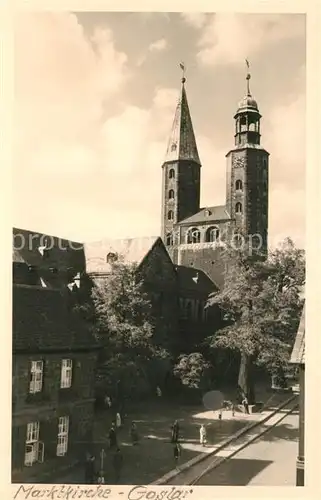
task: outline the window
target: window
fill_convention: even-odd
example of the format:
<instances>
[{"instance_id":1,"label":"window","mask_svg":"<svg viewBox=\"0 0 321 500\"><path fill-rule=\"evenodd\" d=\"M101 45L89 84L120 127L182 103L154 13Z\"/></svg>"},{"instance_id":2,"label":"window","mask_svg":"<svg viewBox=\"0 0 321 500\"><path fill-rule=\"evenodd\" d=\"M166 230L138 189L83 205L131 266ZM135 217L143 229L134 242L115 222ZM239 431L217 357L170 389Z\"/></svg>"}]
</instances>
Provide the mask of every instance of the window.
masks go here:
<instances>
[{"instance_id":1,"label":"window","mask_svg":"<svg viewBox=\"0 0 321 500\"><path fill-rule=\"evenodd\" d=\"M173 235L172 233L168 233L166 236L166 246L172 246L173 244Z\"/></svg>"},{"instance_id":2,"label":"window","mask_svg":"<svg viewBox=\"0 0 321 500\"><path fill-rule=\"evenodd\" d=\"M241 180L237 180L235 186L236 190L238 191L242 191L243 189L243 184Z\"/></svg>"},{"instance_id":3,"label":"window","mask_svg":"<svg viewBox=\"0 0 321 500\"><path fill-rule=\"evenodd\" d=\"M200 241L200 231L196 228L190 228L187 234L187 243L199 243Z\"/></svg>"},{"instance_id":4,"label":"window","mask_svg":"<svg viewBox=\"0 0 321 500\"><path fill-rule=\"evenodd\" d=\"M62 416L64 417L59 417L58 426L58 438L56 454L58 456L62 456L66 455L68 448L68 444L69 422L69 416Z\"/></svg>"},{"instance_id":5,"label":"window","mask_svg":"<svg viewBox=\"0 0 321 500\"><path fill-rule=\"evenodd\" d=\"M62 360L61 371L61 383L60 387L63 388L69 388L71 387L72 379L72 360L68 359L64 359Z\"/></svg>"},{"instance_id":6,"label":"window","mask_svg":"<svg viewBox=\"0 0 321 500\"><path fill-rule=\"evenodd\" d=\"M174 218L174 213L171 209L168 213L168 220L173 220Z\"/></svg>"},{"instance_id":7,"label":"window","mask_svg":"<svg viewBox=\"0 0 321 500\"><path fill-rule=\"evenodd\" d=\"M27 433L25 447L25 453L24 464L27 466L32 466L36 462L43 462L44 458L44 443L39 440L39 431L40 427L39 422L32 422L27 424Z\"/></svg>"},{"instance_id":8,"label":"window","mask_svg":"<svg viewBox=\"0 0 321 500\"><path fill-rule=\"evenodd\" d=\"M175 177L175 171L174 169L170 169L169 172L169 177L170 179L174 179Z\"/></svg>"},{"instance_id":9,"label":"window","mask_svg":"<svg viewBox=\"0 0 321 500\"><path fill-rule=\"evenodd\" d=\"M32 361L31 364L30 380L29 389L29 393L33 394L36 393L41 392L43 384L43 361Z\"/></svg>"},{"instance_id":10,"label":"window","mask_svg":"<svg viewBox=\"0 0 321 500\"><path fill-rule=\"evenodd\" d=\"M212 226L207 229L205 237L206 238L206 242L215 242L219 237L219 228L215 226Z\"/></svg>"},{"instance_id":11,"label":"window","mask_svg":"<svg viewBox=\"0 0 321 500\"><path fill-rule=\"evenodd\" d=\"M173 189L169 190L169 191L168 195L169 199L174 199L175 195L174 194L174 190Z\"/></svg>"},{"instance_id":12,"label":"window","mask_svg":"<svg viewBox=\"0 0 321 500\"><path fill-rule=\"evenodd\" d=\"M111 264L117 261L118 257L116 253L110 252L107 254L106 261L107 263L111 263Z\"/></svg>"},{"instance_id":13,"label":"window","mask_svg":"<svg viewBox=\"0 0 321 500\"><path fill-rule=\"evenodd\" d=\"M236 202L235 209L235 210L237 214L241 214L242 212L242 205L239 201L237 204Z\"/></svg>"}]
</instances>

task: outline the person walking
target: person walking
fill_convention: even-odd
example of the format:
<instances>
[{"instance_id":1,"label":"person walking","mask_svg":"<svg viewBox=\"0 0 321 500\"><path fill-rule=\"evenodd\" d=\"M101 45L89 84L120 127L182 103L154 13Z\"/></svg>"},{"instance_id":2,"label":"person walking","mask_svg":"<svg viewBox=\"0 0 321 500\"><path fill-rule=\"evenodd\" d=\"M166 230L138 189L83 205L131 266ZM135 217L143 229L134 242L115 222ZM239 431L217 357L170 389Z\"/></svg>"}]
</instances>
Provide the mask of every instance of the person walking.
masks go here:
<instances>
[{"instance_id":1,"label":"person walking","mask_svg":"<svg viewBox=\"0 0 321 500\"><path fill-rule=\"evenodd\" d=\"M200 444L203 446L205 446L207 442L207 432L206 428L204 424L202 424L200 428Z\"/></svg>"},{"instance_id":2,"label":"person walking","mask_svg":"<svg viewBox=\"0 0 321 500\"><path fill-rule=\"evenodd\" d=\"M138 443L138 435L137 426L135 422L133 421L131 425L130 431L130 435L133 445L139 444Z\"/></svg>"},{"instance_id":3,"label":"person walking","mask_svg":"<svg viewBox=\"0 0 321 500\"><path fill-rule=\"evenodd\" d=\"M123 463L123 456L121 452L120 448L117 448L115 455L114 453L113 462L114 474L115 480L115 484L118 484L120 480L121 471Z\"/></svg>"},{"instance_id":4,"label":"person walking","mask_svg":"<svg viewBox=\"0 0 321 500\"><path fill-rule=\"evenodd\" d=\"M178 420L175 420L174 425L173 423L172 429L171 442L173 443L177 443L179 438L179 425Z\"/></svg>"},{"instance_id":5,"label":"person walking","mask_svg":"<svg viewBox=\"0 0 321 500\"><path fill-rule=\"evenodd\" d=\"M119 412L117 412L116 415L116 426L118 430L121 426L121 417Z\"/></svg>"},{"instance_id":6,"label":"person walking","mask_svg":"<svg viewBox=\"0 0 321 500\"><path fill-rule=\"evenodd\" d=\"M179 459L181 455L181 447L179 443L177 441L174 445L174 450L173 448L174 456L174 460L176 468L178 468L178 465Z\"/></svg>"},{"instance_id":7,"label":"person walking","mask_svg":"<svg viewBox=\"0 0 321 500\"><path fill-rule=\"evenodd\" d=\"M248 400L246 396L244 396L242 403L244 408L245 414L249 414L249 407Z\"/></svg>"},{"instance_id":8,"label":"person walking","mask_svg":"<svg viewBox=\"0 0 321 500\"><path fill-rule=\"evenodd\" d=\"M92 454L87 453L85 465L85 484L94 484L95 474L95 458Z\"/></svg>"},{"instance_id":9,"label":"person walking","mask_svg":"<svg viewBox=\"0 0 321 500\"><path fill-rule=\"evenodd\" d=\"M109 440L110 448L113 448L117 446L117 435L116 430L115 423L113 422L110 429L109 434Z\"/></svg>"}]
</instances>

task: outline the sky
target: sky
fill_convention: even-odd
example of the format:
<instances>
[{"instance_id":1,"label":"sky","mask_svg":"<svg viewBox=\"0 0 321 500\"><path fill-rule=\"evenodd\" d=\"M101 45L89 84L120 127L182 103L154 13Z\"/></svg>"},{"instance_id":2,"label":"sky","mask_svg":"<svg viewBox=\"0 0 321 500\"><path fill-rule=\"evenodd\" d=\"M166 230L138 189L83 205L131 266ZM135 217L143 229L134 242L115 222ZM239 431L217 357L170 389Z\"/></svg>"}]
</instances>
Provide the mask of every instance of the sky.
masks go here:
<instances>
[{"instance_id":1,"label":"sky","mask_svg":"<svg viewBox=\"0 0 321 500\"><path fill-rule=\"evenodd\" d=\"M305 243L305 16L298 14L110 13L26 12L17 14L15 21L15 83L13 192L15 226L81 241L155 235L160 234L161 192L161 168L180 90L181 71L179 65L182 60L186 66L186 90L202 167L201 176L201 207L225 203L226 162L225 155L234 145L234 114L246 88L246 58L251 62L251 89L263 117L261 123L261 145L270 152L269 217L269 238L271 247L289 235L302 248Z\"/></svg>"}]
</instances>

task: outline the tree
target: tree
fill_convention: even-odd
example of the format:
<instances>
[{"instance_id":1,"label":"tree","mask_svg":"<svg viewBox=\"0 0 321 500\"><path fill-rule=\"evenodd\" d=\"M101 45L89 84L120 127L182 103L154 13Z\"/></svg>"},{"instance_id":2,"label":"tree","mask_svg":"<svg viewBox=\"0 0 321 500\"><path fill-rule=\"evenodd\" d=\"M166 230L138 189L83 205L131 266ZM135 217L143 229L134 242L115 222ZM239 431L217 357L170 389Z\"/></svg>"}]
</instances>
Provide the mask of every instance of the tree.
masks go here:
<instances>
[{"instance_id":1,"label":"tree","mask_svg":"<svg viewBox=\"0 0 321 500\"><path fill-rule=\"evenodd\" d=\"M118 399L122 399L126 396L134 396L149 391L149 372L153 363L167 358L167 352L153 343L154 328L151 305L148 295L144 289L144 283L136 264L125 264L120 260L113 263L111 271L105 278L97 280L92 289L92 297L95 313L95 333L103 349L101 354L98 372L98 381Z\"/></svg>"},{"instance_id":2,"label":"tree","mask_svg":"<svg viewBox=\"0 0 321 500\"><path fill-rule=\"evenodd\" d=\"M255 401L253 374L254 365L263 365L272 374L280 373L282 367L287 364L294 340L302 307L302 300L300 296L305 280L305 271L304 252L296 248L291 240L287 239L283 243L281 247L270 253L267 259L250 256L244 251L227 248L225 256L226 260L226 273L224 287L218 292L210 297L208 305L218 304L224 314L225 326L208 339L210 347L221 347L236 351L240 354L240 361L238 385L251 404Z\"/></svg>"},{"instance_id":3,"label":"tree","mask_svg":"<svg viewBox=\"0 0 321 500\"><path fill-rule=\"evenodd\" d=\"M181 381L183 385L189 388L199 389L203 387L207 371L210 367L209 363L205 360L202 354L197 352L193 353L179 356L177 364L174 367L174 375L178 377Z\"/></svg>"}]
</instances>

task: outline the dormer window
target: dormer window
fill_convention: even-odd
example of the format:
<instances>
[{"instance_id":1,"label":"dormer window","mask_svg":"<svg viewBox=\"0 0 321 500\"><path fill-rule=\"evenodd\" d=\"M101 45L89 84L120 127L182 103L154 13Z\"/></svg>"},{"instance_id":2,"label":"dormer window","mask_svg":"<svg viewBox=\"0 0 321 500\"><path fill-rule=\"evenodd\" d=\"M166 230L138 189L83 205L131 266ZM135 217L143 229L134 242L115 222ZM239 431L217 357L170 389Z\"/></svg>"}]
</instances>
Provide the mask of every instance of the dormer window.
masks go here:
<instances>
[{"instance_id":1,"label":"dormer window","mask_svg":"<svg viewBox=\"0 0 321 500\"><path fill-rule=\"evenodd\" d=\"M116 253L110 252L107 254L106 261L107 263L112 264L118 260L118 257Z\"/></svg>"},{"instance_id":2,"label":"dormer window","mask_svg":"<svg viewBox=\"0 0 321 500\"><path fill-rule=\"evenodd\" d=\"M208 217L211 215L211 211L208 209L207 208L204 212L204 214L207 218Z\"/></svg>"}]
</instances>

